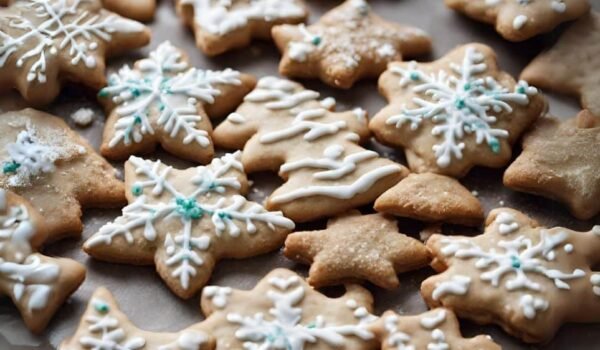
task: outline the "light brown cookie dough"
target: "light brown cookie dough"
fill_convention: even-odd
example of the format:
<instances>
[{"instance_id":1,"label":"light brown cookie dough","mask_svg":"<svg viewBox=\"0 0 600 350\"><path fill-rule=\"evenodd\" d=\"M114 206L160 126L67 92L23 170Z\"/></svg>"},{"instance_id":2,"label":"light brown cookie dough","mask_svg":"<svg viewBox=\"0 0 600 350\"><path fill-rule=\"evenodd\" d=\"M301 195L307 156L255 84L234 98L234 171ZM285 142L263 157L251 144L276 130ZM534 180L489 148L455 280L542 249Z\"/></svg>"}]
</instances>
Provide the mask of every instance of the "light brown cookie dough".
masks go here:
<instances>
[{"instance_id":1,"label":"light brown cookie dough","mask_svg":"<svg viewBox=\"0 0 600 350\"><path fill-rule=\"evenodd\" d=\"M600 263L600 225L587 232L576 232L562 227L548 228L541 227L536 221L515 210L503 208L493 210L487 218L485 234L474 237L434 235L426 243L434 256L432 267L440 273L424 281L421 287L422 294L430 308L442 306L455 311L458 316L470 319L481 324L496 323L512 335L530 343L550 341L564 322L591 323L600 321L600 274L591 269Z\"/></svg>"},{"instance_id":2,"label":"light brown cookie dough","mask_svg":"<svg viewBox=\"0 0 600 350\"><path fill-rule=\"evenodd\" d=\"M82 283L85 277L85 270L82 265L72 260L48 257L36 252L47 239L47 232L44 220L30 204L23 198L7 190L0 189L0 295L9 296L20 312L26 325L32 332L39 333L43 331L50 320L58 309L64 302Z\"/></svg>"},{"instance_id":3,"label":"light brown cookie dough","mask_svg":"<svg viewBox=\"0 0 600 350\"><path fill-rule=\"evenodd\" d=\"M201 329L214 336L217 342L215 350L238 349L295 349L318 350L373 350L378 347L373 332L368 328L377 318L370 314L373 308L373 298L367 290L355 285L347 285L345 294L339 298L331 299L316 291L294 272L283 269L277 269L268 274L250 291L235 290L228 287L209 286L204 289L201 303L202 309L207 318L201 325Z\"/></svg>"},{"instance_id":4,"label":"light brown cookie dough","mask_svg":"<svg viewBox=\"0 0 600 350\"><path fill-rule=\"evenodd\" d=\"M212 350L214 346L214 339L195 325L176 333L163 333L143 331L137 328L119 309L118 303L107 289L101 287L96 290L90 300L86 310L74 335L60 344L58 350L79 350L94 349L129 350L153 349L160 350ZM152 308L150 300L148 307ZM161 310L155 310L158 314Z\"/></svg>"},{"instance_id":5,"label":"light brown cookie dough","mask_svg":"<svg viewBox=\"0 0 600 350\"><path fill-rule=\"evenodd\" d=\"M520 191L538 194L567 204L573 215L582 220L590 219L600 212L600 115L595 117L585 109L574 118L563 122L551 117L541 118L534 126L533 130L526 135L523 142L523 152L511 165L504 174L504 183L507 187Z\"/></svg>"},{"instance_id":6,"label":"light brown cookie dough","mask_svg":"<svg viewBox=\"0 0 600 350\"><path fill-rule=\"evenodd\" d=\"M145 59L138 61L133 68L126 66L109 78L109 85L100 91L99 99L105 106L109 117L106 123L101 150L102 155L110 159L123 160L134 154L147 154L152 152L158 143L168 151L181 158L205 164L213 158L212 127L210 118L223 117L235 109L242 101L244 96L254 88L256 82L253 77L230 69L219 71L204 70L191 67L187 55L169 42L163 42Z\"/></svg>"},{"instance_id":7,"label":"light brown cookie dough","mask_svg":"<svg viewBox=\"0 0 600 350\"><path fill-rule=\"evenodd\" d=\"M311 265L309 274L308 283L317 288L323 286L341 284L345 282L367 280L383 288L392 289L399 287L398 274L426 266L429 261L429 255L424 245L419 241L398 232L397 222L391 218L380 214L362 215L357 211L352 211L344 215L329 220L326 230L297 232L290 234L286 240L284 253L288 258Z\"/></svg>"},{"instance_id":8,"label":"light brown cookie dough","mask_svg":"<svg viewBox=\"0 0 600 350\"><path fill-rule=\"evenodd\" d=\"M307 27L303 24L297 25L281 25L273 28L273 37L283 56L279 69L281 74L293 78L319 78L329 85L340 88L349 88L359 79L370 77L378 77L386 68L389 62L402 60L403 56L413 57L425 54L431 51L431 40L425 32L419 29L401 25L385 20L374 13L367 2L363 0L349 0L326 14L315 24Z\"/></svg>"},{"instance_id":9,"label":"light brown cookie dough","mask_svg":"<svg viewBox=\"0 0 600 350\"><path fill-rule=\"evenodd\" d=\"M476 20L494 25L498 33L508 40L518 42L552 30L563 22L574 20L588 12L590 5L587 0L444 0L447 6Z\"/></svg>"},{"instance_id":10,"label":"light brown cookie dough","mask_svg":"<svg viewBox=\"0 0 600 350\"><path fill-rule=\"evenodd\" d=\"M149 29L137 22L123 18L102 8L100 0L24 0L11 3L9 7L0 9L0 77L0 90L5 92L13 88L18 90L26 101L35 105L49 104L57 97L64 82L80 83L93 89L98 89L105 85L105 57L116 55L146 45L150 39Z\"/></svg>"},{"instance_id":11,"label":"light brown cookie dough","mask_svg":"<svg viewBox=\"0 0 600 350\"><path fill-rule=\"evenodd\" d=\"M484 213L480 202L472 193L456 180L446 176L429 173L411 174L379 197L375 203L374 208L379 212L415 219L428 222L440 223L444 222L463 225L476 226L482 223L484 218Z\"/></svg>"},{"instance_id":12,"label":"light brown cookie dough","mask_svg":"<svg viewBox=\"0 0 600 350\"><path fill-rule=\"evenodd\" d=\"M369 126L378 140L390 146L404 147L410 169L417 173L430 172L456 177L464 176L475 165L497 168L507 165L511 158L511 147L523 132L545 111L546 105L544 98L524 81L517 82L508 74L499 69L494 51L487 46L479 44L468 44L452 51L442 58L432 63L392 63L379 80L380 91L391 103L372 119Z\"/></svg>"},{"instance_id":13,"label":"light brown cookie dough","mask_svg":"<svg viewBox=\"0 0 600 350\"><path fill-rule=\"evenodd\" d=\"M156 9L156 0L102 0L104 7L123 16L144 22L151 21L154 17Z\"/></svg>"},{"instance_id":14,"label":"light brown cookie dough","mask_svg":"<svg viewBox=\"0 0 600 350\"><path fill-rule=\"evenodd\" d=\"M210 165L180 170L165 165L158 161L151 161L133 157L125 164L126 193L129 205L123 209L123 214L112 222L105 225L84 244L85 252L98 259L113 262L141 265L155 265L158 273L173 292L181 298L191 298L208 282L217 261L224 258L241 259L266 253L281 247L288 233L294 228L294 223L277 212L268 212L261 205L248 201L242 195L248 191L248 182L237 152L214 159Z\"/></svg>"},{"instance_id":15,"label":"light brown cookie dough","mask_svg":"<svg viewBox=\"0 0 600 350\"><path fill-rule=\"evenodd\" d=\"M308 13L303 0L230 0L226 1L214 0L176 0L177 11L182 18L184 23L194 31L197 45L204 53L210 56L218 55L230 50L245 47L254 39L270 40L273 26L286 23L295 24L304 22L308 16Z\"/></svg>"},{"instance_id":16,"label":"light brown cookie dough","mask_svg":"<svg viewBox=\"0 0 600 350\"><path fill-rule=\"evenodd\" d=\"M80 136L68 127L63 120L48 114L31 109L27 109L20 111L8 112L0 115L0 188L8 189L26 198L44 218L49 240L54 240L67 236L79 236L82 230L82 208L108 208L119 207L125 204L125 199L123 183L116 178L116 170L105 160Z\"/></svg>"},{"instance_id":17,"label":"light brown cookie dough","mask_svg":"<svg viewBox=\"0 0 600 350\"><path fill-rule=\"evenodd\" d=\"M600 13L592 11L591 13L578 20L566 31L552 48L536 57L525 69L520 77L542 88L580 97L583 108L590 110L595 116L600 116Z\"/></svg>"}]
</instances>

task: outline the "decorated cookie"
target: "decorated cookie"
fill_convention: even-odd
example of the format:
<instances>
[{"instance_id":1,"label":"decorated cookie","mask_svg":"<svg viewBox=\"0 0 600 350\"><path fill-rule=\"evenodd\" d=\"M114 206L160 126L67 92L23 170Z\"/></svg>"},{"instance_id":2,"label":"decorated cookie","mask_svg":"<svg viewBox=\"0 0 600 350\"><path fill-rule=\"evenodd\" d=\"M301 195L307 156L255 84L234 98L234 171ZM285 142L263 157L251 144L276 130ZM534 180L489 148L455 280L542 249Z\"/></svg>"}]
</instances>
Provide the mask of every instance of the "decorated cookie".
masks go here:
<instances>
[{"instance_id":1,"label":"decorated cookie","mask_svg":"<svg viewBox=\"0 0 600 350\"><path fill-rule=\"evenodd\" d=\"M118 305L109 291L104 288L98 288L93 295L83 316L74 336L66 340L59 346L59 350L83 350L87 349L118 350L138 350L145 349L168 350L212 350L214 346L214 339L201 330L194 326L177 333L157 333L138 330L119 309Z\"/></svg>"},{"instance_id":2,"label":"decorated cookie","mask_svg":"<svg viewBox=\"0 0 600 350\"><path fill-rule=\"evenodd\" d=\"M271 30L274 25L286 23L294 24L304 22L308 16L303 0L176 0L178 12L185 22L195 33L197 46L206 54L211 56L221 54L229 50L247 46L254 38L267 40L271 38Z\"/></svg>"},{"instance_id":3,"label":"decorated cookie","mask_svg":"<svg viewBox=\"0 0 600 350\"><path fill-rule=\"evenodd\" d=\"M85 278L85 270L83 266L72 260L48 257L36 252L47 238L47 232L42 218L37 212L25 199L11 192L0 188L0 294L10 297L20 311L25 323L30 330L37 333L41 332L61 305L79 286Z\"/></svg>"},{"instance_id":4,"label":"decorated cookie","mask_svg":"<svg viewBox=\"0 0 600 350\"><path fill-rule=\"evenodd\" d=\"M319 101L319 93L305 89L300 85L291 81L272 77L260 79L256 89L245 97L245 102L221 124L215 130L213 136L216 144L229 149L244 149L242 161L248 173L259 171L279 171L280 176L287 181L268 198L265 206L271 210L279 210L296 222L303 222L343 213L348 210L371 202L387 189L407 175L408 171L402 166L382 158L375 152L360 147L358 143L367 141L370 135L367 125L366 111L360 109L344 112L334 112L335 101L330 98Z\"/></svg>"},{"instance_id":5,"label":"decorated cookie","mask_svg":"<svg viewBox=\"0 0 600 350\"><path fill-rule=\"evenodd\" d=\"M281 246L290 230L294 229L294 223L277 212L267 212L262 206L248 201L241 195L247 192L249 185L237 152L214 159L209 166L177 170L158 161L151 161L133 157L125 164L126 195L130 204L124 208L121 216L103 227L84 244L84 251L96 258L107 261L143 265L155 265L158 272L173 292L182 298L190 298L206 284L217 261L222 258L245 258L269 252Z\"/></svg>"},{"instance_id":6,"label":"decorated cookie","mask_svg":"<svg viewBox=\"0 0 600 350\"><path fill-rule=\"evenodd\" d=\"M145 22L153 19L156 8L156 0L129 0L125 1L121 0L102 0L104 7L119 14L136 20Z\"/></svg>"},{"instance_id":7,"label":"decorated cookie","mask_svg":"<svg viewBox=\"0 0 600 350\"><path fill-rule=\"evenodd\" d=\"M579 96L584 109L588 109L593 115L600 116L600 57L598 53L600 49L600 13L592 11L589 15L584 16L571 26L551 49L541 54L530 63L521 74L521 78L526 80L543 88L571 95Z\"/></svg>"},{"instance_id":8,"label":"decorated cookie","mask_svg":"<svg viewBox=\"0 0 600 350\"><path fill-rule=\"evenodd\" d=\"M543 33L551 31L561 23L575 19L583 15L589 10L590 6L587 0L445 0L447 6L468 16L479 21L495 25L497 32L506 39L512 41L522 41Z\"/></svg>"},{"instance_id":9,"label":"decorated cookie","mask_svg":"<svg viewBox=\"0 0 600 350\"><path fill-rule=\"evenodd\" d=\"M210 286L204 289L201 303L203 312L208 318L200 326L217 339L216 350L233 349L290 349L349 350L376 349L375 334L368 328L377 318L370 314L373 307L373 299L368 291L356 285L349 285L346 292L342 297L331 299L314 290L294 272L282 268L270 272L252 291L240 291L225 287Z\"/></svg>"},{"instance_id":10,"label":"decorated cookie","mask_svg":"<svg viewBox=\"0 0 600 350\"><path fill-rule=\"evenodd\" d=\"M454 313L450 309L438 308L419 315L404 316L391 311L386 312L377 323L374 330L381 342L381 350L418 350L422 349L433 350L500 350L501 346L497 344L488 336L482 335L468 339L461 335L459 323Z\"/></svg>"},{"instance_id":11,"label":"decorated cookie","mask_svg":"<svg viewBox=\"0 0 600 350\"><path fill-rule=\"evenodd\" d=\"M435 223L449 223L473 226L481 224L484 218L483 209L479 200L456 180L446 176L429 173L411 174L406 178L380 196L375 203L374 208L379 212Z\"/></svg>"},{"instance_id":12,"label":"decorated cookie","mask_svg":"<svg viewBox=\"0 0 600 350\"><path fill-rule=\"evenodd\" d=\"M596 116L591 115L589 111L584 110L575 118L562 122L550 117L542 118L535 124L534 128L525 138L523 142L523 152L507 170L504 176L504 184L508 187L516 190L537 194L563 202L567 204L574 216L583 220L589 219L600 213L600 115Z\"/></svg>"},{"instance_id":13,"label":"decorated cookie","mask_svg":"<svg viewBox=\"0 0 600 350\"><path fill-rule=\"evenodd\" d=\"M371 120L370 127L379 141L391 146L404 146L410 168L416 172L432 172L457 177L464 176L473 166L478 165L497 168L505 165L511 160L511 147L519 137L545 110L545 100L538 92L524 81L515 82L511 76L499 69L494 52L489 47L479 44L469 44L456 49L434 63L392 63L379 80L380 90L391 103Z\"/></svg>"},{"instance_id":14,"label":"decorated cookie","mask_svg":"<svg viewBox=\"0 0 600 350\"><path fill-rule=\"evenodd\" d=\"M105 85L104 68L104 56L117 54L148 44L150 37L149 30L139 23L116 15L103 9L100 0L23 0L11 2L10 8L0 9L0 83L0 90L17 89L29 103L38 105L50 103L60 92L62 83L66 81L78 83L97 89Z\"/></svg>"},{"instance_id":15,"label":"decorated cookie","mask_svg":"<svg viewBox=\"0 0 600 350\"><path fill-rule=\"evenodd\" d=\"M350 88L357 80L367 77L378 77L386 68L389 62L402 60L403 56L414 56L426 54L431 50L431 41L428 35L420 29L409 27L386 21L375 14L365 0L349 0L322 17L318 23L307 27L303 24L297 25L281 25L273 28L273 37L283 56L280 66L280 73L286 76L298 78L319 78L329 85L340 88Z\"/></svg>"},{"instance_id":16,"label":"decorated cookie","mask_svg":"<svg viewBox=\"0 0 600 350\"><path fill-rule=\"evenodd\" d=\"M482 324L497 323L509 333L527 342L548 342L564 322L600 322L600 274L590 269L600 263L600 225L587 232L576 232L562 227L548 228L540 227L536 222L520 212L510 209L496 209L488 216L485 234L475 237L433 235L426 244L434 255L432 267L441 274L429 278L422 283L421 291L428 305L432 307L444 306L455 311L459 316L471 319Z\"/></svg>"},{"instance_id":17,"label":"decorated cookie","mask_svg":"<svg viewBox=\"0 0 600 350\"><path fill-rule=\"evenodd\" d=\"M187 55L166 41L150 54L149 58L138 61L133 69L127 65L109 78L109 85L100 91L99 97L110 113L105 129L101 150L103 155L112 159L124 159L133 154L152 152L157 143L179 157L206 164L213 158L214 150L211 137L212 129L209 117L223 117L241 103L244 95L251 91L255 84L254 78L230 69L219 71L202 70L190 67Z\"/></svg>"},{"instance_id":18,"label":"decorated cookie","mask_svg":"<svg viewBox=\"0 0 600 350\"><path fill-rule=\"evenodd\" d=\"M0 115L0 188L12 190L27 199L45 220L44 227L51 241L69 235L78 236L82 229L81 216L83 208L96 208L119 207L125 203L123 183L115 178L116 170L98 154L93 149L85 140L69 128L62 119L31 109L26 109L21 111L9 112Z\"/></svg>"},{"instance_id":19,"label":"decorated cookie","mask_svg":"<svg viewBox=\"0 0 600 350\"><path fill-rule=\"evenodd\" d=\"M317 287L339 284L350 281L367 280L383 288L392 289L400 286L397 274L426 266L429 261L429 255L424 245L419 241L398 232L396 221L381 214L362 215L357 211L352 211L344 215L330 219L326 230L316 231L296 232L288 236L285 245L285 254L288 258L311 265L308 281L310 285Z\"/></svg>"}]
</instances>

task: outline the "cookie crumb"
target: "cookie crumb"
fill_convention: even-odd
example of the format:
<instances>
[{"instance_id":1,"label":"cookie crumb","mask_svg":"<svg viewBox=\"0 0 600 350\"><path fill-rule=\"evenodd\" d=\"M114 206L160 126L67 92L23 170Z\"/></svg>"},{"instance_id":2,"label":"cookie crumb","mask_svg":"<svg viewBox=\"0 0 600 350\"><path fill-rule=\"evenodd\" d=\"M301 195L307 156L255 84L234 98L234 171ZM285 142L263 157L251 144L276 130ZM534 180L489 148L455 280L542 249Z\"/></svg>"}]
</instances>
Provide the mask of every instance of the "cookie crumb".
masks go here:
<instances>
[{"instance_id":1,"label":"cookie crumb","mask_svg":"<svg viewBox=\"0 0 600 350\"><path fill-rule=\"evenodd\" d=\"M77 126L82 127L87 127L91 125L93 123L94 119L94 112L92 109L88 108L81 108L71 114L70 118Z\"/></svg>"}]
</instances>

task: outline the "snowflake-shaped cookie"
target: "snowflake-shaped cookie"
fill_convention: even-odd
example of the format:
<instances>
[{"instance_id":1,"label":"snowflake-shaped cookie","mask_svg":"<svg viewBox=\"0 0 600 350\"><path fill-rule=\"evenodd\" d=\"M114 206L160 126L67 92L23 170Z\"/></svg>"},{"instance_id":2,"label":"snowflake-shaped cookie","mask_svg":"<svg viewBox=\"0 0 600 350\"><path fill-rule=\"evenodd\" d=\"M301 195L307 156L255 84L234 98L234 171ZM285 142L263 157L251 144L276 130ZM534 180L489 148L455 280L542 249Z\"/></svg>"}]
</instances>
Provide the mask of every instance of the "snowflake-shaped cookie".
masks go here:
<instances>
[{"instance_id":1,"label":"snowflake-shaped cookie","mask_svg":"<svg viewBox=\"0 0 600 350\"><path fill-rule=\"evenodd\" d=\"M370 127L380 141L393 146L402 146L406 148L407 159L412 170L418 172L434 172L457 177L465 175L474 165L497 167L504 166L511 158L511 146L528 126L544 112L545 102L535 89L523 81L517 83L507 74L499 70L494 53L488 46L471 44L456 49L443 58L431 64L407 63L393 63L380 79L380 87L391 104L375 116L371 122Z\"/></svg>"},{"instance_id":2,"label":"snowflake-shaped cookie","mask_svg":"<svg viewBox=\"0 0 600 350\"><path fill-rule=\"evenodd\" d=\"M155 264L159 273L174 293L183 298L192 297L209 279L216 261L222 258L244 258L268 252L281 246L290 230L294 228L294 223L277 212L268 212L258 204L247 201L241 194L248 190L247 180L237 153L214 159L210 165L184 170L176 170L157 161L150 161L132 156L125 166L127 196L130 203L115 221L104 226L84 244L84 250L91 255L103 260L137 264Z\"/></svg>"},{"instance_id":3,"label":"snowflake-shaped cookie","mask_svg":"<svg viewBox=\"0 0 600 350\"><path fill-rule=\"evenodd\" d=\"M550 340L563 322L600 322L600 294L597 288L600 277L591 268L600 262L598 251L600 247L600 226L589 232L577 232L561 227L548 229L541 227L533 220L513 209L496 209L489 214L485 234L475 237L448 237L440 235L433 235L427 243L434 256L432 267L441 273L424 281L421 290L426 302L432 307L443 306L454 310L459 316L469 318L481 323L495 322L502 326L506 331L528 342L542 342ZM587 311L581 314L580 305Z\"/></svg>"},{"instance_id":4,"label":"snowflake-shaped cookie","mask_svg":"<svg viewBox=\"0 0 600 350\"><path fill-rule=\"evenodd\" d=\"M103 143L101 149L103 155L112 159L123 159L134 153L147 152L159 143L169 151L181 157L206 164L215 155L211 137L212 127L208 117L218 117L230 112L241 102L243 98L255 85L254 78L230 69L219 71L202 70L191 67L185 54L168 42L164 42L145 59L139 61L132 70L128 65L109 78L109 85L100 91L99 98L112 111L106 124Z\"/></svg>"}]
</instances>

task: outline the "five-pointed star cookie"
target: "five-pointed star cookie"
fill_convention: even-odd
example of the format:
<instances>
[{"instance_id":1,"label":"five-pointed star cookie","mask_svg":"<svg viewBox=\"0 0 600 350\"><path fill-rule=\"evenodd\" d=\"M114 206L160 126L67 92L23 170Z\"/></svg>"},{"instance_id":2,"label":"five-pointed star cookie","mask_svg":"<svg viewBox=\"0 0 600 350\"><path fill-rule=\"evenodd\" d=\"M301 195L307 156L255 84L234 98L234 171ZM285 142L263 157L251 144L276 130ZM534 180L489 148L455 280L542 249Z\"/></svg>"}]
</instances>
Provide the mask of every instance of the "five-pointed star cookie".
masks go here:
<instances>
[{"instance_id":1,"label":"five-pointed star cookie","mask_svg":"<svg viewBox=\"0 0 600 350\"><path fill-rule=\"evenodd\" d=\"M580 97L583 108L590 110L595 116L600 116L600 13L594 11L580 19L569 28L552 48L541 54L530 63L521 74L521 78L526 80L542 88Z\"/></svg>"},{"instance_id":2,"label":"five-pointed star cookie","mask_svg":"<svg viewBox=\"0 0 600 350\"><path fill-rule=\"evenodd\" d=\"M51 103L59 93L63 82L68 81L83 84L97 90L105 84L105 56L116 54L148 44L150 37L149 30L139 23L116 15L103 9L100 0L23 0L12 2L8 8L0 9L0 72L1 90L16 88L28 102L37 105Z\"/></svg>"},{"instance_id":3,"label":"five-pointed star cookie","mask_svg":"<svg viewBox=\"0 0 600 350\"><path fill-rule=\"evenodd\" d=\"M214 339L203 331L199 329L197 325L176 333L160 333L143 331L134 326L120 310L118 304L110 292L104 288L98 288L92 296L75 334L60 345L58 350L83 350L87 349L118 350L138 350L145 349L168 350L212 350L214 346Z\"/></svg>"},{"instance_id":4,"label":"five-pointed star cookie","mask_svg":"<svg viewBox=\"0 0 600 350\"><path fill-rule=\"evenodd\" d=\"M545 342L552 338L564 322L600 322L600 274L591 269L600 263L600 225L587 232L576 232L562 227L548 228L541 227L534 220L515 210L505 208L493 210L487 218L485 234L474 237L433 235L426 244L434 256L432 267L440 273L424 281L421 287L421 293L430 307L443 306L453 310L461 317L469 318L480 323L497 323L509 333L527 342Z\"/></svg>"},{"instance_id":5,"label":"five-pointed star cookie","mask_svg":"<svg viewBox=\"0 0 600 350\"><path fill-rule=\"evenodd\" d=\"M432 172L457 177L464 176L473 166L478 165L497 168L505 165L511 160L511 147L523 132L542 114L546 106L544 98L524 81L516 83L512 77L499 69L495 54L491 48L480 44L470 44L455 49L439 60L432 63L392 63L389 68L381 77L379 82L380 90L391 103L371 120L370 127L378 140L388 145L404 147L410 168L416 172Z\"/></svg>"},{"instance_id":6,"label":"five-pointed star cookie","mask_svg":"<svg viewBox=\"0 0 600 350\"><path fill-rule=\"evenodd\" d=\"M83 266L72 260L47 257L35 251L46 241L47 235L43 219L31 205L24 199L9 191L0 188L0 295L5 295L11 298L21 313L25 323L30 330L37 333L41 332L61 305L79 286L85 278L85 270Z\"/></svg>"},{"instance_id":7,"label":"five-pointed star cookie","mask_svg":"<svg viewBox=\"0 0 600 350\"><path fill-rule=\"evenodd\" d=\"M294 223L277 212L268 212L258 204L247 201L242 195L248 191L248 182L237 152L214 159L210 165L184 170L176 170L157 161L151 161L133 157L125 164L126 195L130 204L124 208L121 216L103 227L84 244L84 250L93 257L108 261L144 265L156 265L157 271L173 292L182 298L190 298L206 284L217 261L223 258L245 258L269 252L281 246L290 230L294 228Z\"/></svg>"},{"instance_id":8,"label":"five-pointed star cookie","mask_svg":"<svg viewBox=\"0 0 600 350\"><path fill-rule=\"evenodd\" d=\"M563 122L550 117L541 118L534 126L533 130L525 136L523 143L523 152L511 165L504 174L504 184L508 187L517 190L537 194L558 200L567 204L574 216L583 220L590 219L600 212L600 115L596 116L591 115L589 111L584 110L576 117Z\"/></svg>"},{"instance_id":9,"label":"five-pointed star cookie","mask_svg":"<svg viewBox=\"0 0 600 350\"><path fill-rule=\"evenodd\" d=\"M224 117L242 102L244 96L255 87L255 78L230 69L222 71L203 70L190 67L187 55L166 41L150 54L148 58L138 61L133 69L127 65L109 78L109 85L100 91L99 96L110 114L106 124L101 151L103 155L111 159L125 159L134 154L151 152L158 143L167 150L179 157L206 164L213 158L214 150L211 137L212 127L209 117Z\"/></svg>"},{"instance_id":10,"label":"five-pointed star cookie","mask_svg":"<svg viewBox=\"0 0 600 350\"><path fill-rule=\"evenodd\" d=\"M495 25L497 32L506 39L512 41L522 41L543 33L551 31L561 23L573 20L587 13L590 7L588 0L445 0L447 6L479 21Z\"/></svg>"},{"instance_id":11,"label":"five-pointed star cookie","mask_svg":"<svg viewBox=\"0 0 600 350\"><path fill-rule=\"evenodd\" d=\"M271 39L271 28L278 24L288 23L293 24L304 22L308 15L303 0L176 0L177 9L184 22L195 32L197 46L206 54L212 56L220 54L230 50L247 46L254 38L267 40Z\"/></svg>"},{"instance_id":12,"label":"five-pointed star cookie","mask_svg":"<svg viewBox=\"0 0 600 350\"><path fill-rule=\"evenodd\" d=\"M396 221L381 214L362 215L355 210L347 214L329 220L326 230L316 231L296 232L288 236L286 240L284 254L289 258L304 263L311 264L308 281L310 285L317 287L333 285L355 280L367 280L383 288L392 289L400 286L397 274L426 266L429 261L429 255L425 246L419 241L398 232Z\"/></svg>"},{"instance_id":13,"label":"five-pointed star cookie","mask_svg":"<svg viewBox=\"0 0 600 350\"><path fill-rule=\"evenodd\" d=\"M380 350L414 350L418 349L439 350L467 350L471 349L484 350L498 350L502 348L488 336L482 335L472 338L465 338L461 335L459 321L450 309L438 308L419 315L400 315L392 311L385 312L373 328L382 345Z\"/></svg>"},{"instance_id":14,"label":"five-pointed star cookie","mask_svg":"<svg viewBox=\"0 0 600 350\"><path fill-rule=\"evenodd\" d=\"M373 299L368 291L356 285L346 286L346 292L342 297L331 299L316 291L294 272L282 268L270 272L252 291L240 291L225 287L210 286L204 289L201 303L202 309L207 319L199 326L217 339L216 350L235 349L286 349L295 350L308 349L331 350L361 350L374 349L376 345L373 332L368 328L377 318L372 315Z\"/></svg>"},{"instance_id":15,"label":"five-pointed star cookie","mask_svg":"<svg viewBox=\"0 0 600 350\"><path fill-rule=\"evenodd\" d=\"M375 14L365 0L349 0L322 17L318 23L307 27L302 24L277 26L273 28L273 37L283 56L279 68L282 75L295 78L319 78L329 85L340 88L350 88L357 80L367 77L378 77L386 68L389 62L402 60L403 55L412 57L428 53L431 49L431 41L428 35L420 29L409 27L386 21Z\"/></svg>"},{"instance_id":16,"label":"five-pointed star cookie","mask_svg":"<svg viewBox=\"0 0 600 350\"><path fill-rule=\"evenodd\" d=\"M78 235L82 232L81 208L96 208L119 207L125 203L125 199L123 183L116 178L116 170L105 160L81 137L68 127L62 119L31 109L9 112L0 115L0 188L9 189L26 198L45 219L45 225L50 241L69 235Z\"/></svg>"}]
</instances>

